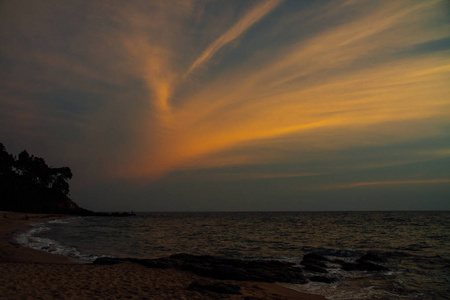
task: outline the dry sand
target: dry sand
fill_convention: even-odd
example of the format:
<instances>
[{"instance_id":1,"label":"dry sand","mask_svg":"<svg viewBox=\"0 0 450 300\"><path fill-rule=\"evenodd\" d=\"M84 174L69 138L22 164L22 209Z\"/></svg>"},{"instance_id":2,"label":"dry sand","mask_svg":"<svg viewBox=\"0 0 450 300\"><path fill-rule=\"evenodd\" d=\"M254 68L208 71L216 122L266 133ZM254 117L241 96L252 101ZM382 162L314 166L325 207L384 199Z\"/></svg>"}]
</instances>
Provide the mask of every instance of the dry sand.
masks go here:
<instances>
[{"instance_id":1,"label":"dry sand","mask_svg":"<svg viewBox=\"0 0 450 300\"><path fill-rule=\"evenodd\" d=\"M0 212L0 299L223 299L308 299L312 300L325 299L324 297L301 293L281 286L277 284L233 281L228 280L220 281L202 277L186 272L169 269L152 269L131 263L106 266L78 263L70 260L66 257L22 247L13 242L12 237L15 233L28 227L30 222L38 222L56 218L59 216L51 215L27 214L28 220L25 214L18 213ZM241 295L224 295L213 293L204 293L186 290L193 281L206 282L221 282L241 286ZM2 217L6 213L6 218Z\"/></svg>"}]
</instances>

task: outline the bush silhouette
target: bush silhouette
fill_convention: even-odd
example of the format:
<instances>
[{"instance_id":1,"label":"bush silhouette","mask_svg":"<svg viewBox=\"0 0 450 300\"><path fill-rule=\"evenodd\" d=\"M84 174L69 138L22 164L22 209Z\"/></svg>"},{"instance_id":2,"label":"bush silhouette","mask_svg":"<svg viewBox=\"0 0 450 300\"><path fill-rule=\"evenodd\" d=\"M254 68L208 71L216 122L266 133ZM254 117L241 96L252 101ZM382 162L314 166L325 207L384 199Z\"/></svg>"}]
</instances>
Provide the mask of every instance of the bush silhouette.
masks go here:
<instances>
[{"instance_id":1,"label":"bush silhouette","mask_svg":"<svg viewBox=\"0 0 450 300\"><path fill-rule=\"evenodd\" d=\"M72 201L68 197L70 190L68 181L73 177L72 173L69 167L60 167L56 168L48 166L44 159L30 154L25 150L20 153L17 158L7 152L3 144L0 142L0 209L5 210L29 212L74 212L81 209Z\"/></svg>"}]
</instances>

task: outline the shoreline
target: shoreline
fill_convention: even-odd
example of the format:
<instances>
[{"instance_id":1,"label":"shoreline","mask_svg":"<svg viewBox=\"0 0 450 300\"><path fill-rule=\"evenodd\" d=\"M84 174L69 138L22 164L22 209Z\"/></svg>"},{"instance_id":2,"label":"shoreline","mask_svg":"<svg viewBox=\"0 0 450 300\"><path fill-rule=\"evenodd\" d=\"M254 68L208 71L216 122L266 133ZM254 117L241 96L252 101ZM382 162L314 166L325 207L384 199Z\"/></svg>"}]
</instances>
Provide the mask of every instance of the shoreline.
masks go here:
<instances>
[{"instance_id":1,"label":"shoreline","mask_svg":"<svg viewBox=\"0 0 450 300\"><path fill-rule=\"evenodd\" d=\"M21 246L13 240L13 236L19 232L27 229L34 222L44 222L68 216L63 215L41 214L30 214L1 211L0 228L0 268L6 276L0 277L0 295L9 299L21 299L29 297L43 298L82 299L124 298L139 299L143 298L160 299L218 299L225 296L229 299L281 299L320 300L327 299L322 296L302 293L275 283L268 283L245 281L219 280L203 277L184 271L172 269L151 269L130 262L113 265L95 265L88 263L81 263L67 257ZM195 291L187 287L195 281L202 284L224 284L240 287L241 295L229 294L224 295L219 293L204 291Z\"/></svg>"},{"instance_id":2,"label":"shoreline","mask_svg":"<svg viewBox=\"0 0 450 300\"><path fill-rule=\"evenodd\" d=\"M31 223L40 222L47 222L56 219L68 217L64 215L48 214L32 214L12 212L0 211L0 263L4 263L8 262L15 263L31 263L54 264L68 264L73 263L76 261L65 256L37 250L28 247L24 247L14 240L14 236L21 232L25 231L31 228Z\"/></svg>"}]
</instances>

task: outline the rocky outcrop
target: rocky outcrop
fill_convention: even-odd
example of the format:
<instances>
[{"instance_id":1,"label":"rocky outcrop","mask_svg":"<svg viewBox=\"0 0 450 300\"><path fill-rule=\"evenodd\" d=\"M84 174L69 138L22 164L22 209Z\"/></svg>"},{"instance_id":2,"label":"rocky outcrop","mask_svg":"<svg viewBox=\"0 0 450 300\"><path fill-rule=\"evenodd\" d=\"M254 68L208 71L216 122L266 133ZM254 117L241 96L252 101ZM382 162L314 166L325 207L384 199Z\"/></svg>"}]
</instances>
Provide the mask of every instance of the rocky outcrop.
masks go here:
<instances>
[{"instance_id":1,"label":"rocky outcrop","mask_svg":"<svg viewBox=\"0 0 450 300\"><path fill-rule=\"evenodd\" d=\"M329 259L322 255L314 252L310 252L312 253L305 254L303 257L303 261L319 261L326 262L330 261Z\"/></svg>"},{"instance_id":2,"label":"rocky outcrop","mask_svg":"<svg viewBox=\"0 0 450 300\"><path fill-rule=\"evenodd\" d=\"M155 259L113 258L108 257L98 258L93 264L108 265L124 262L129 262L136 263L149 268L173 268L191 272L200 276L221 280L253 281L262 282L282 282L300 284L311 282L333 283L338 279L328 274L328 269L336 270L340 268L345 271L369 271L373 272L389 270L382 265L373 263L374 260L382 260L382 256L369 252L353 262L331 260L326 257L316 253L311 253L304 255L302 261L298 264L287 262L271 260L245 260L224 258L204 255L176 254L168 257Z\"/></svg>"},{"instance_id":3,"label":"rocky outcrop","mask_svg":"<svg viewBox=\"0 0 450 300\"><path fill-rule=\"evenodd\" d=\"M360 258L359 259L358 261L367 262L374 262L383 263L387 261L386 257L380 253L373 251L369 251Z\"/></svg>"},{"instance_id":4,"label":"rocky outcrop","mask_svg":"<svg viewBox=\"0 0 450 300\"><path fill-rule=\"evenodd\" d=\"M382 257L379 253L373 251L369 251L369 252L365 254L355 261L357 263L342 263L342 269L346 271L367 271L371 272L386 271L389 269L377 263L382 263L386 262L386 258Z\"/></svg>"},{"instance_id":5,"label":"rocky outcrop","mask_svg":"<svg viewBox=\"0 0 450 300\"><path fill-rule=\"evenodd\" d=\"M369 262L359 262L355 263L344 263L342 266L342 270L349 271L368 271L372 272L381 271L385 271L389 270L386 267Z\"/></svg>"},{"instance_id":6,"label":"rocky outcrop","mask_svg":"<svg viewBox=\"0 0 450 300\"><path fill-rule=\"evenodd\" d=\"M133 262L151 268L174 268L191 272L198 275L211 278L225 280L251 281L266 282L282 282L302 284L307 282L305 277L301 268L292 263L267 260L255 260L251 261L235 259L231 259L208 256L200 256L185 254L176 254L167 258L151 259L110 258L98 258L93 264L113 264L125 261Z\"/></svg>"},{"instance_id":7,"label":"rocky outcrop","mask_svg":"<svg viewBox=\"0 0 450 300\"><path fill-rule=\"evenodd\" d=\"M304 255L304 256L301 262L301 263L305 268L307 270L311 272L324 273L328 273L327 269L326 271L327 266L325 262L329 261L327 258L319 254L315 253L311 253Z\"/></svg>"}]
</instances>

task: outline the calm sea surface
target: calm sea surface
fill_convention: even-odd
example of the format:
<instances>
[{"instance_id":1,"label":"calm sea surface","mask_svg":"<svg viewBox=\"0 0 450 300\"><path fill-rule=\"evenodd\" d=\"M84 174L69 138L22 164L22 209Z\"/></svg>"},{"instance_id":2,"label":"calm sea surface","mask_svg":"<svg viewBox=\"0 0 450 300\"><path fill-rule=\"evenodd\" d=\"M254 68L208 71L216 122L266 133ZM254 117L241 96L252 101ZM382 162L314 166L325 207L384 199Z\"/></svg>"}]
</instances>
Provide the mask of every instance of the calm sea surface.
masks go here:
<instances>
[{"instance_id":1,"label":"calm sea surface","mask_svg":"<svg viewBox=\"0 0 450 300\"><path fill-rule=\"evenodd\" d=\"M322 294L329 299L450 299L450 212L249 212L236 213L142 213L135 217L122 218L114 217L77 217L36 224L32 230L15 237L19 242L30 247L91 261L100 256L151 258L162 257L177 253L204 254L245 259L271 259L300 262L303 255L310 252L318 252L328 257L352 262L368 251L375 250L388 258L384 265L391 270L386 272L344 272L337 266L330 265L328 270L332 276L339 278L338 282L333 284L315 283L289 286L300 291Z\"/></svg>"}]
</instances>

